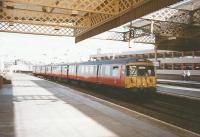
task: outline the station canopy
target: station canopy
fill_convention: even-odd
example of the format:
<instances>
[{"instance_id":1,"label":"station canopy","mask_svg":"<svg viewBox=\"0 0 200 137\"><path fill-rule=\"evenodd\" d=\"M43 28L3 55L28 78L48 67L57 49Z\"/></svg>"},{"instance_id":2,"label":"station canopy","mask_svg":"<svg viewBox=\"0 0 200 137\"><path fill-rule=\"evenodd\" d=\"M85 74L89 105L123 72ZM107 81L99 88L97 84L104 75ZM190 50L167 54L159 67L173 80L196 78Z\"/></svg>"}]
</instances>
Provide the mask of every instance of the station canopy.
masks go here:
<instances>
[{"instance_id":1,"label":"station canopy","mask_svg":"<svg viewBox=\"0 0 200 137\"><path fill-rule=\"evenodd\" d=\"M176 51L200 50L200 0L185 0L172 5L168 6L157 11L146 15L134 20L130 21L130 22L111 30L103 33L94 37L94 38L121 41L126 41L124 42L130 41L136 43L142 43L153 44L157 45L158 49L163 50L178 50Z\"/></svg>"},{"instance_id":2,"label":"station canopy","mask_svg":"<svg viewBox=\"0 0 200 137\"><path fill-rule=\"evenodd\" d=\"M47 35L68 36L76 37L75 41L78 42L96 35L107 31L142 17L148 14L181 1L182 0L0 0L0 32L12 32L19 33L38 34ZM186 6L182 9L178 10L178 13L184 13L183 17L178 20L172 20L176 18L175 17L171 20L177 24L175 25L183 26L189 22L194 21L190 19L183 23L183 18L189 14L193 11ZM149 29L147 25L150 22L149 19L153 19L154 21L154 16L146 18L142 18L146 21L136 20L143 23L142 29L137 32ZM127 41L132 36L128 33L122 33L123 37L124 38L119 40ZM131 26L131 30L134 30L135 27L141 28L141 25L137 26ZM199 11L195 12L191 13L199 15ZM170 11L176 12L176 9L170 9ZM159 21L157 24L162 22ZM169 21L164 21L165 23Z\"/></svg>"}]
</instances>

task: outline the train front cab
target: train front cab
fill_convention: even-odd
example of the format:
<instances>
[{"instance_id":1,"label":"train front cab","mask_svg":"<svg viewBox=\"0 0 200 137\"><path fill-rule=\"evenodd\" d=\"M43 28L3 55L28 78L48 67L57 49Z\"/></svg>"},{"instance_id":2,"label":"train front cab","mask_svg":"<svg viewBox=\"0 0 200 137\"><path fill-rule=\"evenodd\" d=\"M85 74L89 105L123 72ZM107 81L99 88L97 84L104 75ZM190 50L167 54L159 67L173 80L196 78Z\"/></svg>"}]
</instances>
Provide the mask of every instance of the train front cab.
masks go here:
<instances>
[{"instance_id":1,"label":"train front cab","mask_svg":"<svg viewBox=\"0 0 200 137\"><path fill-rule=\"evenodd\" d=\"M156 91L156 80L154 68L153 64L150 62L136 62L134 63L129 63L126 65L125 80L125 88L130 90L142 92L152 93Z\"/></svg>"}]
</instances>

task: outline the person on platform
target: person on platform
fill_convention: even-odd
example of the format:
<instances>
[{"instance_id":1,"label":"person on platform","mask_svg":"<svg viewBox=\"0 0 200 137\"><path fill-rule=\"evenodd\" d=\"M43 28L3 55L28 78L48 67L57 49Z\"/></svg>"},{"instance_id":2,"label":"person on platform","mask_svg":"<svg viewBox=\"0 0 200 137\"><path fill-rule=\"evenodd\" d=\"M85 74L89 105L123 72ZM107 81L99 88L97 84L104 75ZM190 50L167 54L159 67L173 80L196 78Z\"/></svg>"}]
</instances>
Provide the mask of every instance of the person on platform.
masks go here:
<instances>
[{"instance_id":1,"label":"person on platform","mask_svg":"<svg viewBox=\"0 0 200 137\"><path fill-rule=\"evenodd\" d=\"M186 77L187 75L187 79L185 80L190 80L190 75L191 75L189 70L188 69L187 73Z\"/></svg>"},{"instance_id":2,"label":"person on platform","mask_svg":"<svg viewBox=\"0 0 200 137\"><path fill-rule=\"evenodd\" d=\"M183 72L183 80L187 80L186 79L187 74L185 70Z\"/></svg>"}]
</instances>

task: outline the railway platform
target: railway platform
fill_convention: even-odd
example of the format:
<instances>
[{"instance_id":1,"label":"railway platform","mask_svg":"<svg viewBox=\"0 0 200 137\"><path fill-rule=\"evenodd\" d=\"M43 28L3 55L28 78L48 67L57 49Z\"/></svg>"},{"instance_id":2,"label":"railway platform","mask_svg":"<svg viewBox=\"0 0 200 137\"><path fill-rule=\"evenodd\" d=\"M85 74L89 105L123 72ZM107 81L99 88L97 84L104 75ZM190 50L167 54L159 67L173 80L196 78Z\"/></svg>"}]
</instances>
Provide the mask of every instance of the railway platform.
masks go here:
<instances>
[{"instance_id":1,"label":"railway platform","mask_svg":"<svg viewBox=\"0 0 200 137\"><path fill-rule=\"evenodd\" d=\"M25 74L12 74L12 85L4 85L2 89L0 89L0 136L3 137L134 137L158 137L162 136L169 137L198 137L199 135L189 131L166 123L152 118L131 110L119 106L75 90L67 87Z\"/></svg>"},{"instance_id":2,"label":"railway platform","mask_svg":"<svg viewBox=\"0 0 200 137\"><path fill-rule=\"evenodd\" d=\"M163 79L159 79L156 81L160 84L166 84L178 86L190 87L191 89L191 87L196 88L200 88L200 82L196 81L191 81L177 80L171 80Z\"/></svg>"},{"instance_id":3,"label":"railway platform","mask_svg":"<svg viewBox=\"0 0 200 137\"><path fill-rule=\"evenodd\" d=\"M196 81L188 81L174 80L158 79L157 82L157 92L164 94L167 94L175 96L187 98L195 100L200 100L200 82Z\"/></svg>"}]
</instances>

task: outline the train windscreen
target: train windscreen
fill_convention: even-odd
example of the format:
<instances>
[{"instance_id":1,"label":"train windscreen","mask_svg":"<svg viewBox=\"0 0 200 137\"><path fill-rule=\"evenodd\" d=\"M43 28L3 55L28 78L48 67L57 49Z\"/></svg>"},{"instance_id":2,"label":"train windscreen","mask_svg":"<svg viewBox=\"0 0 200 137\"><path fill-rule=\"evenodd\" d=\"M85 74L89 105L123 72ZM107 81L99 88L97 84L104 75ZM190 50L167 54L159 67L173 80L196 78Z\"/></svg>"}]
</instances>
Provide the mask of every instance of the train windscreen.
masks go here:
<instances>
[{"instance_id":1,"label":"train windscreen","mask_svg":"<svg viewBox=\"0 0 200 137\"><path fill-rule=\"evenodd\" d=\"M143 65L139 66L133 65L128 65L126 71L127 76L155 76L155 74L154 67L152 66L141 66Z\"/></svg>"}]
</instances>

